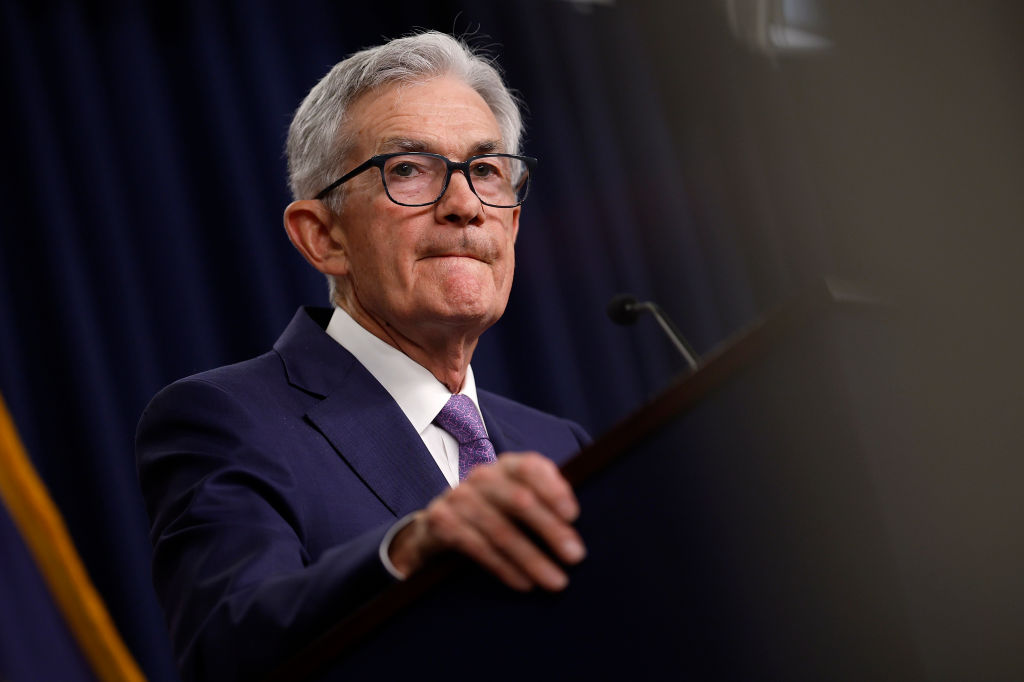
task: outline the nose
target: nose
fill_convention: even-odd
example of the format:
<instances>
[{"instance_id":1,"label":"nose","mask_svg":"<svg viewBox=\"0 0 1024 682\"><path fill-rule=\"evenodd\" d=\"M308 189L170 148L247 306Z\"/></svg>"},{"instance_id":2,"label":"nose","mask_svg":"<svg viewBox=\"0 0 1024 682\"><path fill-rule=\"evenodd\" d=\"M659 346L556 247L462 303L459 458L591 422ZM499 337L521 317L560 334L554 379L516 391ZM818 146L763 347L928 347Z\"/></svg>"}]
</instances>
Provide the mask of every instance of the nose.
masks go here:
<instances>
[{"instance_id":1,"label":"nose","mask_svg":"<svg viewBox=\"0 0 1024 682\"><path fill-rule=\"evenodd\" d=\"M468 179L461 170L453 170L447 188L442 196L434 206L438 221L462 226L482 223L482 203L470 187Z\"/></svg>"}]
</instances>

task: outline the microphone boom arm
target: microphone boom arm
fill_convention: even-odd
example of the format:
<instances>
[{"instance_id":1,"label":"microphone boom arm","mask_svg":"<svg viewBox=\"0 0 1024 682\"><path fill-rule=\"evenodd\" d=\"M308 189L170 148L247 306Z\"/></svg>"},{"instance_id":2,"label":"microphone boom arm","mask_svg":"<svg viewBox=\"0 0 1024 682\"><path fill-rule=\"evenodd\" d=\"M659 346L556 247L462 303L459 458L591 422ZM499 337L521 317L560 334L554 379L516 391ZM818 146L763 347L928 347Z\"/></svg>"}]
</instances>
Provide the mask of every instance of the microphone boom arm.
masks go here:
<instances>
[{"instance_id":1,"label":"microphone boom arm","mask_svg":"<svg viewBox=\"0 0 1024 682\"><path fill-rule=\"evenodd\" d=\"M696 358L696 353L672 322L664 313L660 306L656 303L648 301L634 304L635 308L644 309L651 313L678 350L692 370L696 371L698 367L698 362Z\"/></svg>"},{"instance_id":2,"label":"microphone boom arm","mask_svg":"<svg viewBox=\"0 0 1024 682\"><path fill-rule=\"evenodd\" d=\"M696 371L698 367L698 355L685 338L663 311L659 305L651 301L641 302L629 294L618 294L609 302L607 310L609 317L616 323L622 325L630 325L635 322L640 312L649 312L654 316L658 323L688 364L691 370Z\"/></svg>"}]
</instances>

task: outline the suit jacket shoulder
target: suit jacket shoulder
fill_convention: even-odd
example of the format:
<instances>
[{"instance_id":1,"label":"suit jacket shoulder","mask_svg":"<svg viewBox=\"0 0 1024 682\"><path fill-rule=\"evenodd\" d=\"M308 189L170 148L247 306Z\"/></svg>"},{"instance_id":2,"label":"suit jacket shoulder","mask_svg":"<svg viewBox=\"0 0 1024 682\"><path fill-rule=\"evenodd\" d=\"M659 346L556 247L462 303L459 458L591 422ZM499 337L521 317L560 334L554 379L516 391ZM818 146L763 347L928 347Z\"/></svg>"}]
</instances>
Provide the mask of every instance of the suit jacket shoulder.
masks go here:
<instances>
[{"instance_id":1,"label":"suit jacket shoulder","mask_svg":"<svg viewBox=\"0 0 1024 682\"><path fill-rule=\"evenodd\" d=\"M501 396L479 389L478 394L481 410L491 438L497 452L535 450L561 464L591 441L584 429L574 422L554 416Z\"/></svg>"}]
</instances>

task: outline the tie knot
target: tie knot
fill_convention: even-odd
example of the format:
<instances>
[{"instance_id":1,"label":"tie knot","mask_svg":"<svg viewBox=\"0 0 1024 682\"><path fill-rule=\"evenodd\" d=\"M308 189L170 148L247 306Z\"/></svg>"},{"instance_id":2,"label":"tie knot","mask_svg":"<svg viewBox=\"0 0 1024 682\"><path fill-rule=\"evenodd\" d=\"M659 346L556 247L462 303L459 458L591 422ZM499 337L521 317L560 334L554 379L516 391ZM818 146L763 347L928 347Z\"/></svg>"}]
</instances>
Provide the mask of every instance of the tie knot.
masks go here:
<instances>
[{"instance_id":1,"label":"tie knot","mask_svg":"<svg viewBox=\"0 0 1024 682\"><path fill-rule=\"evenodd\" d=\"M449 433L461 444L467 443L487 437L486 431L476 406L470 398L463 394L454 394L434 419L435 423Z\"/></svg>"}]
</instances>

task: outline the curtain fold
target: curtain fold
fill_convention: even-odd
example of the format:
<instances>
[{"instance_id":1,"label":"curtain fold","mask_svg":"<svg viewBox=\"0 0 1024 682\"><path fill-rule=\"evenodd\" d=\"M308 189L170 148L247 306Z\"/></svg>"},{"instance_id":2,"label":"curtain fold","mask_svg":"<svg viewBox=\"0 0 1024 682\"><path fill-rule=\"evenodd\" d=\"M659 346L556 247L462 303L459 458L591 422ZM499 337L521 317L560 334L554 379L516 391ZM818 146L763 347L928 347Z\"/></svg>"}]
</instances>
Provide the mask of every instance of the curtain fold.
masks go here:
<instances>
[{"instance_id":1,"label":"curtain fold","mask_svg":"<svg viewBox=\"0 0 1024 682\"><path fill-rule=\"evenodd\" d=\"M299 304L326 304L326 285L289 246L280 219L289 198L282 149L291 114L311 85L347 53L421 27L466 34L476 44L492 45L509 80L529 106L526 151L541 160L523 215L515 286L506 317L483 337L473 364L481 386L579 421L596 437L663 387L685 366L651 320L628 330L611 324L603 311L611 295L623 291L658 300L703 351L755 312L734 253L695 222L642 44L626 8L601 5L586 13L563 1L395 3L381 9L320 1L139 3L109 1L84 4L58 1L1 3L2 78L7 91L0 255L0 384L35 465L53 494L92 578L136 657L151 679L174 679L162 616L150 588L147 525L135 478L132 440L136 421L151 395L175 378L267 351Z\"/></svg>"},{"instance_id":2,"label":"curtain fold","mask_svg":"<svg viewBox=\"0 0 1024 682\"><path fill-rule=\"evenodd\" d=\"M125 646L79 557L61 515L25 452L4 402L0 397L0 521L4 563L4 592L3 640L0 644L0 674L6 679L98 679L107 682L136 682L144 679L138 666Z\"/></svg>"}]
</instances>

